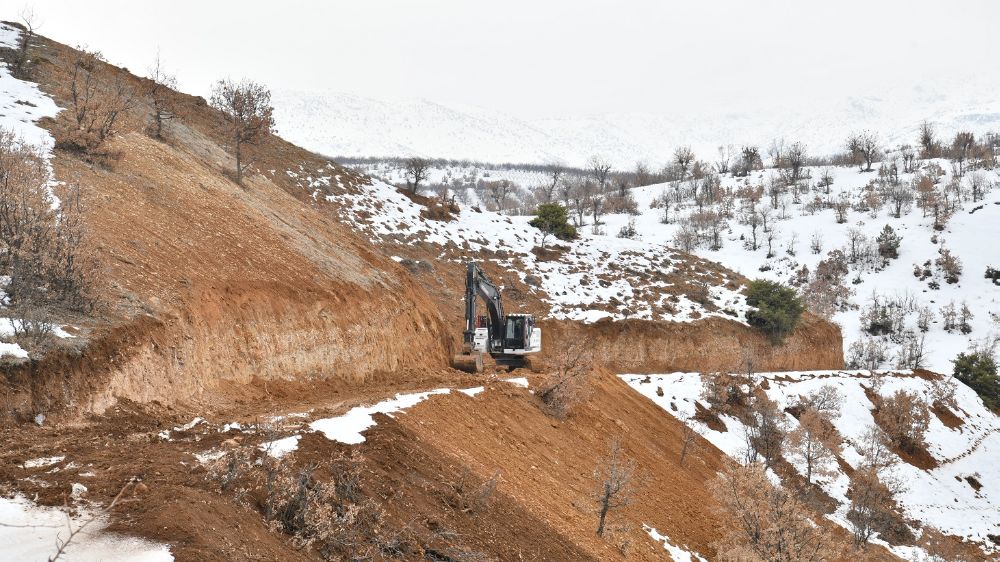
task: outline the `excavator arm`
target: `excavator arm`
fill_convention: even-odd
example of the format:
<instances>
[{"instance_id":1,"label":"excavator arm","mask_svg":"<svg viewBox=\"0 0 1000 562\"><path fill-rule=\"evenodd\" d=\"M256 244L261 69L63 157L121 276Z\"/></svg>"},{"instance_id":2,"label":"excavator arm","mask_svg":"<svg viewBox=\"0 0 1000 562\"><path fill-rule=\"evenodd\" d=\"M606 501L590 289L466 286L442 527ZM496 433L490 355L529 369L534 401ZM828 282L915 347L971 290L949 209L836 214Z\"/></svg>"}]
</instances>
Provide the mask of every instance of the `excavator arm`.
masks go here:
<instances>
[{"instance_id":1,"label":"excavator arm","mask_svg":"<svg viewBox=\"0 0 1000 562\"><path fill-rule=\"evenodd\" d=\"M477 316L476 312L478 297L482 297L485 303L489 317L489 335L490 347L492 342L502 337L504 325L504 318L501 293L496 286L474 262L468 262L467 267L465 303L465 319L466 325L463 334L463 345L468 353L471 349L475 334Z\"/></svg>"}]
</instances>

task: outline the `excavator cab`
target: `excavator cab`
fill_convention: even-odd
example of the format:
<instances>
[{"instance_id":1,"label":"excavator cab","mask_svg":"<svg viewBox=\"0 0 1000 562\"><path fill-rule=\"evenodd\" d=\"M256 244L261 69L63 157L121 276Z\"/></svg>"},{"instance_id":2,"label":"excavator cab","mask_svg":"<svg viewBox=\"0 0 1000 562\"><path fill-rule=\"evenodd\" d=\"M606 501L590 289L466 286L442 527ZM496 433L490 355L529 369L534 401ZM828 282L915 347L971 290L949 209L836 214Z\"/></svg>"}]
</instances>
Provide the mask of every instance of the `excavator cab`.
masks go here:
<instances>
[{"instance_id":1,"label":"excavator cab","mask_svg":"<svg viewBox=\"0 0 1000 562\"><path fill-rule=\"evenodd\" d=\"M505 335L503 346L504 350L524 350L530 348L530 336L534 326L534 319L532 316L511 314L506 317Z\"/></svg>"}]
</instances>

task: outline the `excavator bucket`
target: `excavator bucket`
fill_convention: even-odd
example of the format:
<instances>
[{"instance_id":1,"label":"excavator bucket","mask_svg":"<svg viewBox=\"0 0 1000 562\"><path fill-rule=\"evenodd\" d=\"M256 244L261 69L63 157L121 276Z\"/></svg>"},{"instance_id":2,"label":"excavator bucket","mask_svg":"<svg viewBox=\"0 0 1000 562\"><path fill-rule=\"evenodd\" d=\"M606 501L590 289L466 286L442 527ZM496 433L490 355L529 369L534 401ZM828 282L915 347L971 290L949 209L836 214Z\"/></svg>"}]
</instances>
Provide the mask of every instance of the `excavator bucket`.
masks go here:
<instances>
[{"instance_id":1,"label":"excavator bucket","mask_svg":"<svg viewBox=\"0 0 1000 562\"><path fill-rule=\"evenodd\" d=\"M484 369L483 362L483 358L481 353L472 353L468 354L458 354L453 356L452 362L452 366L456 369L471 373L482 373Z\"/></svg>"}]
</instances>

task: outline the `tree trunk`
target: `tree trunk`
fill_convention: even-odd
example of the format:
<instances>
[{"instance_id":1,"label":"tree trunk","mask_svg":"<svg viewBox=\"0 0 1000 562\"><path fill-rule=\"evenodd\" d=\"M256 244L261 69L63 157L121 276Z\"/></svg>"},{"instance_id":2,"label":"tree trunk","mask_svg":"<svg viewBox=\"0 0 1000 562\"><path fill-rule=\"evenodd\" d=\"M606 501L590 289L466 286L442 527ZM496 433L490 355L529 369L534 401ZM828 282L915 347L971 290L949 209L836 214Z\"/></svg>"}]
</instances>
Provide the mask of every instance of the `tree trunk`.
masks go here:
<instances>
[{"instance_id":1,"label":"tree trunk","mask_svg":"<svg viewBox=\"0 0 1000 562\"><path fill-rule=\"evenodd\" d=\"M242 187L242 170L241 147L241 140L240 135L237 134L235 140L236 173L236 183Z\"/></svg>"},{"instance_id":2,"label":"tree trunk","mask_svg":"<svg viewBox=\"0 0 1000 562\"><path fill-rule=\"evenodd\" d=\"M602 537L604 532L605 526L606 516L610 506L610 498L606 490L604 497L603 497L602 501L601 508L599 516L599 524L597 530L597 535Z\"/></svg>"}]
</instances>

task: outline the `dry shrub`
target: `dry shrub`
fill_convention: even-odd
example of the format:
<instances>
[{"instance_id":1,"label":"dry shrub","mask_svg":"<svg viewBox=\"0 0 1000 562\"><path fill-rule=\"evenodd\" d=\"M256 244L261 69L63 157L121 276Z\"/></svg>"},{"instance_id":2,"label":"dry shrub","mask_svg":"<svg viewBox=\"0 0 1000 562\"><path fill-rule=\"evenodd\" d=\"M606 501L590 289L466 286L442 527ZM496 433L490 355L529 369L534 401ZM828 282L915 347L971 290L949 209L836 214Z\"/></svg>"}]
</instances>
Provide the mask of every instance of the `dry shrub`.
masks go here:
<instances>
[{"instance_id":1,"label":"dry shrub","mask_svg":"<svg viewBox=\"0 0 1000 562\"><path fill-rule=\"evenodd\" d=\"M771 400L762 393L755 396L751 402L749 410L745 418L746 459L747 463L756 462L758 455L763 459L767 468L772 468L783 453L786 439L785 415L776 402Z\"/></svg>"},{"instance_id":2,"label":"dry shrub","mask_svg":"<svg viewBox=\"0 0 1000 562\"><path fill-rule=\"evenodd\" d=\"M479 481L466 467L457 481L448 483L448 495L444 498L447 505L464 513L478 513L488 508L492 501L493 496L499 483L500 477L499 471L494 472L492 476L484 481Z\"/></svg>"},{"instance_id":3,"label":"dry shrub","mask_svg":"<svg viewBox=\"0 0 1000 562\"><path fill-rule=\"evenodd\" d=\"M135 105L136 92L121 73L107 65L100 53L80 50L73 64L70 92L71 107L63 113L55 131L56 147L86 155L89 160L109 168L121 158L121 153L107 148L105 143L118 134Z\"/></svg>"},{"instance_id":4,"label":"dry shrub","mask_svg":"<svg viewBox=\"0 0 1000 562\"><path fill-rule=\"evenodd\" d=\"M958 382L952 376L944 375L942 377L933 381L930 390L931 405L941 408L947 408L953 410L958 409L957 400L955 394L957 391Z\"/></svg>"},{"instance_id":5,"label":"dry shrub","mask_svg":"<svg viewBox=\"0 0 1000 562\"><path fill-rule=\"evenodd\" d=\"M43 349L51 339L50 317L57 311L88 312L94 305L92 286L93 263L83 252L84 229L78 189L71 187L56 210L50 188L53 179L40 148L26 143L10 132L0 128L0 275L7 275L11 278L5 289L20 321L15 321L15 335L33 349Z\"/></svg>"},{"instance_id":6,"label":"dry shrub","mask_svg":"<svg viewBox=\"0 0 1000 562\"><path fill-rule=\"evenodd\" d=\"M443 202L436 197L428 197L424 206L420 211L420 216L427 220L432 220L442 222L450 222L456 220L456 214L461 211L456 204Z\"/></svg>"},{"instance_id":7,"label":"dry shrub","mask_svg":"<svg viewBox=\"0 0 1000 562\"><path fill-rule=\"evenodd\" d=\"M899 489L896 481L883 475L881 478L878 470L869 466L861 466L851 476L849 495L852 503L847 515L853 530L855 543L859 546L867 545L871 538L877 533L887 540L894 541L897 537L907 535L906 527L896 512L893 495Z\"/></svg>"},{"instance_id":8,"label":"dry shrub","mask_svg":"<svg viewBox=\"0 0 1000 562\"><path fill-rule=\"evenodd\" d=\"M914 538L896 509L894 495L903 491L904 485L892 469L899 458L889 449L893 441L881 427L871 425L855 445L862 458L856 470L850 475L851 481L848 495L852 504L846 516L851 524L856 546L864 547L877 532L883 539L896 543L910 541Z\"/></svg>"},{"instance_id":9,"label":"dry shrub","mask_svg":"<svg viewBox=\"0 0 1000 562\"><path fill-rule=\"evenodd\" d=\"M800 403L804 410L811 409L816 412L819 416L826 420L831 420L839 414L843 404L843 396L836 386L825 384L817 390L805 396Z\"/></svg>"},{"instance_id":10,"label":"dry shrub","mask_svg":"<svg viewBox=\"0 0 1000 562\"><path fill-rule=\"evenodd\" d=\"M704 386L700 396L701 400L709 404L711 410L723 413L734 413L741 412L749 405L751 382L749 377L719 372L702 376Z\"/></svg>"},{"instance_id":11,"label":"dry shrub","mask_svg":"<svg viewBox=\"0 0 1000 562\"><path fill-rule=\"evenodd\" d=\"M276 459L253 447L240 447L226 454L209 466L209 478L218 483L221 490L257 508L271 527L292 537L298 547L312 547L327 560L389 558L410 555L419 550L419 540L409 528L395 529L388 525L383 507L364 495L361 488L361 460L354 454L341 454L321 463L297 466L293 454Z\"/></svg>"},{"instance_id":12,"label":"dry shrub","mask_svg":"<svg viewBox=\"0 0 1000 562\"><path fill-rule=\"evenodd\" d=\"M874 413L875 420L887 434L893 445L908 453L915 453L926 448L925 438L929 423L930 415L927 403L914 393L900 390L890 397L881 399Z\"/></svg>"},{"instance_id":13,"label":"dry shrub","mask_svg":"<svg viewBox=\"0 0 1000 562\"><path fill-rule=\"evenodd\" d=\"M818 562L836 559L843 550L843 546L825 527L814 525L814 515L803 502L792 494L773 485L767 477L763 465L752 465L733 469L717 478L713 493L724 511L738 523L715 545L718 550L718 560L737 562Z\"/></svg>"},{"instance_id":14,"label":"dry shrub","mask_svg":"<svg viewBox=\"0 0 1000 562\"><path fill-rule=\"evenodd\" d=\"M593 352L581 344L576 343L561 349L551 361L552 368L550 372L539 385L535 392L544 404L546 413L559 419L566 419L575 408L589 398L591 390L588 380L593 370Z\"/></svg>"},{"instance_id":15,"label":"dry shrub","mask_svg":"<svg viewBox=\"0 0 1000 562\"><path fill-rule=\"evenodd\" d=\"M975 562L983 559L983 553L974 551L971 547L955 537L946 535L937 529L929 526L924 526L918 545L926 551L928 555L920 562Z\"/></svg>"}]
</instances>

